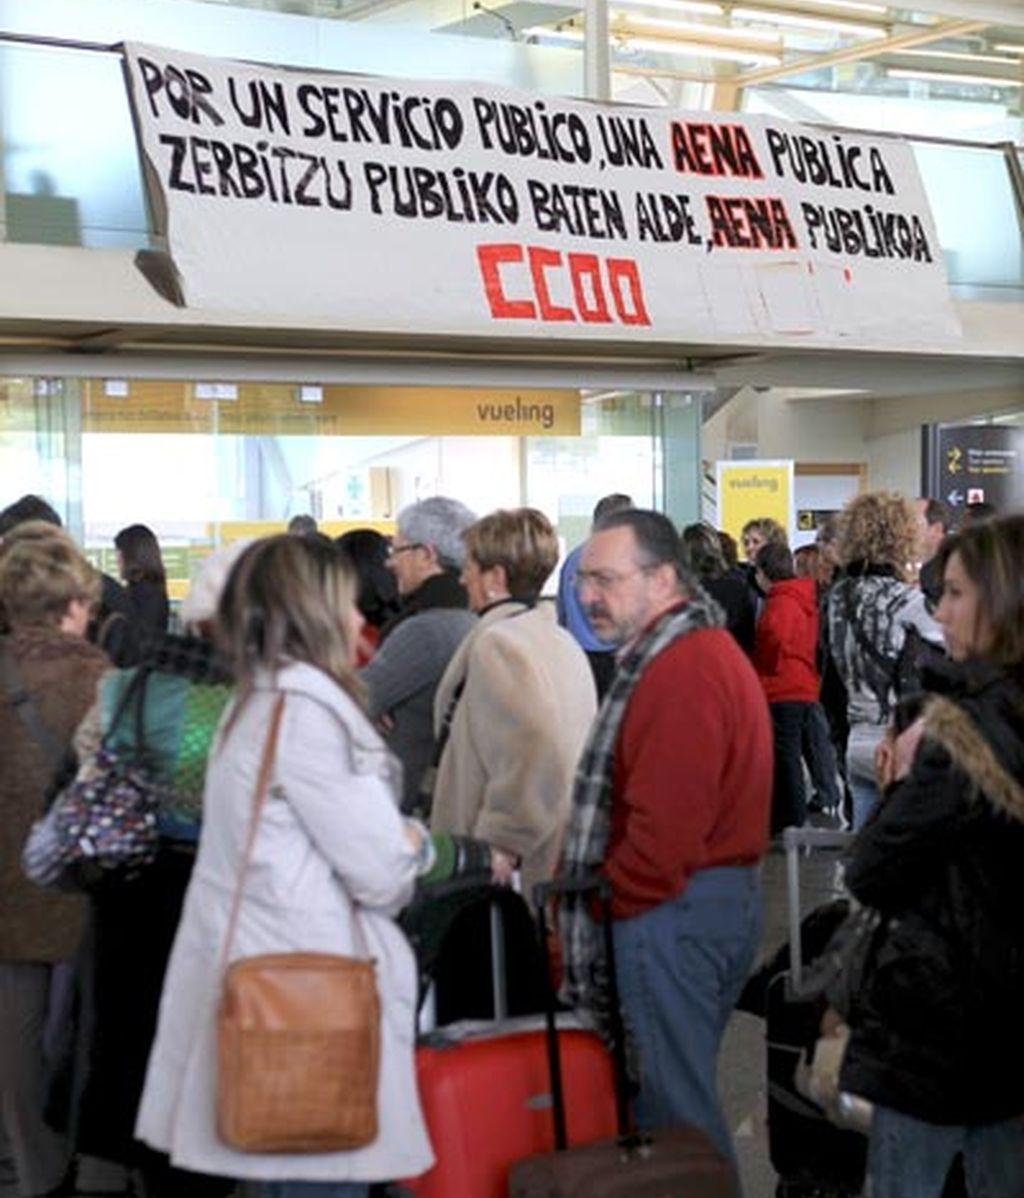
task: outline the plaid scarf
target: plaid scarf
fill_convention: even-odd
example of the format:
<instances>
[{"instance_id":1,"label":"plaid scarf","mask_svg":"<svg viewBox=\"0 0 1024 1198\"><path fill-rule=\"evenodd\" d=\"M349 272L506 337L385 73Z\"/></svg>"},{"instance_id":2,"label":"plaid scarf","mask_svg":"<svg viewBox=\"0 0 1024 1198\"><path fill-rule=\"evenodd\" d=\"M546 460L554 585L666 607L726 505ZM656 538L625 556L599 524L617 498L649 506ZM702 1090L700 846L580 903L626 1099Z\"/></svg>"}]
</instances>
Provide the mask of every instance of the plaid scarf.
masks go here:
<instances>
[{"instance_id":1,"label":"plaid scarf","mask_svg":"<svg viewBox=\"0 0 1024 1198\"><path fill-rule=\"evenodd\" d=\"M597 871L603 863L610 833L613 764L618 733L631 695L647 665L678 638L700 629L723 625L722 609L699 587L685 605L667 612L639 638L621 661L585 745L575 777L570 820L560 870L562 876L579 879ZM591 1009L601 1022L606 1012L607 992L603 943L589 895L562 897L558 915L564 967L560 997L570 1005Z\"/></svg>"}]
</instances>

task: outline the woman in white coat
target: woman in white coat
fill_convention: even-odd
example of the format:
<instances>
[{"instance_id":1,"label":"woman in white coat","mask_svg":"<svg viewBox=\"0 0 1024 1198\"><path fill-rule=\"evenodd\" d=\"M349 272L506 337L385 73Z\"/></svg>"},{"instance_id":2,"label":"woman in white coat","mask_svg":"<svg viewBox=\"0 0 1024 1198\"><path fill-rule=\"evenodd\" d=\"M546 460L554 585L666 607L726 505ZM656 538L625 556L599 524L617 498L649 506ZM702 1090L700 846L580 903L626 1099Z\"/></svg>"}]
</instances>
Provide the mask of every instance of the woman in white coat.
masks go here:
<instances>
[{"instance_id":1,"label":"woman in white coat","mask_svg":"<svg viewBox=\"0 0 1024 1198\"><path fill-rule=\"evenodd\" d=\"M351 570L329 545L284 535L256 543L237 561L222 598L217 619L238 680L238 696L225 713L207 774L201 842L166 979L157 1032L138 1118L137 1135L184 1168L240 1179L245 1198L363 1198L371 1181L418 1174L433 1163L416 1090L413 1055L416 974L412 952L391 917L405 904L430 855L429 839L398 814L395 765L365 713L352 662L360 625ZM369 956L375 959L382 1014L377 1138L364 1148L345 1152L298 1154L244 1153L218 1140L215 1115L216 1059L215 1016L221 984L220 960L249 825L258 765L276 698L286 696L269 792L260 818L230 957L303 950Z\"/></svg>"},{"instance_id":2,"label":"woman in white coat","mask_svg":"<svg viewBox=\"0 0 1024 1198\"><path fill-rule=\"evenodd\" d=\"M550 879L556 868L570 808L572 784L582 747L596 711L596 691L588 660L574 639L556 623L555 603L540 599L540 592L558 560L557 536L546 516L532 508L492 512L462 533L467 550L462 579L479 622L455 653L439 685L434 707L436 736L442 745L431 817L432 830L469 836L491 845L496 880L506 880L519 865L524 893L530 897L534 883Z\"/></svg>"}]
</instances>

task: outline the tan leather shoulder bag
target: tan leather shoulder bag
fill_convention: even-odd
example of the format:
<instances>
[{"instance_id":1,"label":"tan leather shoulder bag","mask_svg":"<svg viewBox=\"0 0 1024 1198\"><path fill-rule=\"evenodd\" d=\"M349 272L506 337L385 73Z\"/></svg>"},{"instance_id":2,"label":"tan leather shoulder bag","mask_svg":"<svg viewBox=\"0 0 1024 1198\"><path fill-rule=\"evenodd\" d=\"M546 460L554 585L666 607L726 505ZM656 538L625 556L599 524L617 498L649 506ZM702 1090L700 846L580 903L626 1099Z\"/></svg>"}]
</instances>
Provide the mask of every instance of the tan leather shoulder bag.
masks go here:
<instances>
[{"instance_id":1,"label":"tan leather shoulder bag","mask_svg":"<svg viewBox=\"0 0 1024 1198\"><path fill-rule=\"evenodd\" d=\"M251 1153L321 1153L356 1149L373 1141L377 1135L377 1096L380 1050L380 1007L373 959L311 952L293 952L246 957L228 964L259 821L268 790L285 698L280 694L274 706L260 762L247 840L227 929L221 963L223 982L217 1018L218 1060L216 1105L218 1137L232 1148Z\"/></svg>"}]
</instances>

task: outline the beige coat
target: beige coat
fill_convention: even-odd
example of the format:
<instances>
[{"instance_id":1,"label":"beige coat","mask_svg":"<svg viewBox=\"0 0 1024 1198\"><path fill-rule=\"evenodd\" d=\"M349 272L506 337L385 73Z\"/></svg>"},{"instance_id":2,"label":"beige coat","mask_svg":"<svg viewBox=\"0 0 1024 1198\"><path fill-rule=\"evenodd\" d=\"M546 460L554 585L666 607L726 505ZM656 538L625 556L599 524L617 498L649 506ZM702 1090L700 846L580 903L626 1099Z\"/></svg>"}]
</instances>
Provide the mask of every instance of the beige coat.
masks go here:
<instances>
[{"instance_id":1,"label":"beige coat","mask_svg":"<svg viewBox=\"0 0 1024 1198\"><path fill-rule=\"evenodd\" d=\"M440 684L435 702L435 733L439 733L446 712L459 685L465 680L438 772L431 823L435 830L469 835L521 857L523 890L528 897L535 882L550 878L555 871L569 814L574 773L596 709L595 687L587 658L572 637L557 625L554 605L544 600L532 609L511 601L488 610L454 656Z\"/></svg>"},{"instance_id":2,"label":"beige coat","mask_svg":"<svg viewBox=\"0 0 1024 1198\"><path fill-rule=\"evenodd\" d=\"M223 723L207 772L201 842L164 985L158 1026L137 1121L136 1136L170 1155L174 1164L196 1171L243 1179L327 1181L371 1181L418 1174L432 1164L414 1073L414 1034L417 981L413 954L392 916L410 898L417 866L397 811L397 767L366 717L333 681L312 666L296 663L262 679L225 736ZM287 693L276 761L256 840L230 957L303 950L372 956L376 962L382 1017L378 1139L364 1148L349 1152L291 1155L235 1152L218 1139L215 1128L216 1011L221 981L220 964L227 922L246 837L256 775L272 707L279 690Z\"/></svg>"}]
</instances>

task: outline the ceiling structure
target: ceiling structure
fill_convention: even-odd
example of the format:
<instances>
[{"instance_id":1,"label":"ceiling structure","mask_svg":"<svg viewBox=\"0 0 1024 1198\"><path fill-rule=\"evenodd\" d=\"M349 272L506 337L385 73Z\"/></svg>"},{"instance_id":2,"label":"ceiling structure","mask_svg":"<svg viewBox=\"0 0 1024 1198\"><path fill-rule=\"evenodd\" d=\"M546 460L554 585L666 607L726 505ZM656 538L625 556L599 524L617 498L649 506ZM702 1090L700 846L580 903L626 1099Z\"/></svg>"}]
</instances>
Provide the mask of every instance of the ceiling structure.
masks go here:
<instances>
[{"instance_id":1,"label":"ceiling structure","mask_svg":"<svg viewBox=\"0 0 1024 1198\"><path fill-rule=\"evenodd\" d=\"M1024 3L987 3L982 0L920 0L908 7L874 0L608 0L609 56L613 78L641 77L661 81L712 85L703 105L727 110L740 107L743 89L779 83L809 90L839 90L889 96L977 101L1004 105L1012 115L1024 112ZM521 43L582 49L586 31L585 0L326 0L343 19L410 25L441 33L510 39ZM671 99L662 86L663 101Z\"/></svg>"}]
</instances>

